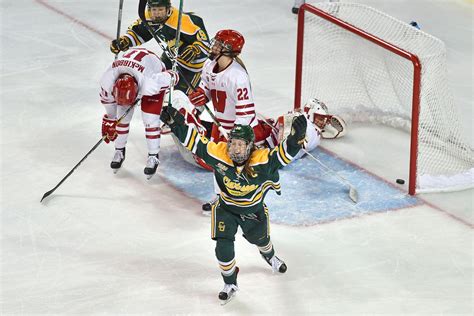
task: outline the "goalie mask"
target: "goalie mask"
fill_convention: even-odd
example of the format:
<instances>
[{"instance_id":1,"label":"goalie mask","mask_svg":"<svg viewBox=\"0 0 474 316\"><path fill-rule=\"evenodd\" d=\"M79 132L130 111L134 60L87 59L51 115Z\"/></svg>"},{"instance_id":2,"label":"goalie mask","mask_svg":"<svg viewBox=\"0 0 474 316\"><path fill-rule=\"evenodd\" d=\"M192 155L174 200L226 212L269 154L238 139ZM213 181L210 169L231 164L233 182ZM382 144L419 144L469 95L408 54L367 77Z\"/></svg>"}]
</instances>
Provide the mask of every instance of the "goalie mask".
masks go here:
<instances>
[{"instance_id":1,"label":"goalie mask","mask_svg":"<svg viewBox=\"0 0 474 316\"><path fill-rule=\"evenodd\" d=\"M238 165L243 165L249 158L251 154L254 147L254 142L255 138L254 133L252 127L246 125L242 125L236 124L230 133L227 145L227 149L229 156L234 163Z\"/></svg>"},{"instance_id":2,"label":"goalie mask","mask_svg":"<svg viewBox=\"0 0 474 316\"><path fill-rule=\"evenodd\" d=\"M117 104L124 106L129 106L135 103L138 93L138 85L134 77L128 74L121 74L115 82L112 93L114 97Z\"/></svg>"},{"instance_id":3,"label":"goalie mask","mask_svg":"<svg viewBox=\"0 0 474 316\"><path fill-rule=\"evenodd\" d=\"M232 57L238 56L241 52L245 42L244 37L238 32L234 30L222 30L217 32L215 36L211 41L211 52L209 58L214 61L218 56L222 55Z\"/></svg>"},{"instance_id":4,"label":"goalie mask","mask_svg":"<svg viewBox=\"0 0 474 316\"><path fill-rule=\"evenodd\" d=\"M171 15L171 1L169 0L147 0L148 11L149 11L152 22L162 24L166 22L167 20Z\"/></svg>"},{"instance_id":5,"label":"goalie mask","mask_svg":"<svg viewBox=\"0 0 474 316\"><path fill-rule=\"evenodd\" d=\"M309 120L314 124L321 129L324 129L325 125L326 125L329 118L327 106L322 102L315 98L310 98L304 106L304 112Z\"/></svg>"}]
</instances>

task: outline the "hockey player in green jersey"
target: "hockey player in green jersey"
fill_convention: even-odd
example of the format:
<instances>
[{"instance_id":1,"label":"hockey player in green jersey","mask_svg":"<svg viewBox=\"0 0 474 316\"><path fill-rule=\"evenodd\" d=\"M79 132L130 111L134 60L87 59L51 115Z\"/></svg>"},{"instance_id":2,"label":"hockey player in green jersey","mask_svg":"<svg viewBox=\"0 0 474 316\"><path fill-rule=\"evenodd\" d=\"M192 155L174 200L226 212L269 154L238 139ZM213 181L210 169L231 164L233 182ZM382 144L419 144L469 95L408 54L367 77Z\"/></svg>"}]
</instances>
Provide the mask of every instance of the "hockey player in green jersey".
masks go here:
<instances>
[{"instance_id":1,"label":"hockey player in green jersey","mask_svg":"<svg viewBox=\"0 0 474 316\"><path fill-rule=\"evenodd\" d=\"M305 137L307 121L303 115L297 117L292 124L292 130L289 136L273 149L255 149L254 144L254 136L252 127L241 125L235 125L228 136L228 142L215 143L202 136L193 128L186 126L184 116L172 107L164 107L161 116L162 121L168 125L179 140L186 148L202 159L214 169L216 181L221 191L220 197L212 206L212 214L211 221L212 231L211 236L216 242L215 252L225 284L224 288L219 294L219 298L224 304L233 296L238 289L237 284L237 276L239 269L236 265L234 250L235 233L240 226L247 241L257 246L262 256L275 272L284 273L287 269L286 264L276 256L270 237L269 217L267 208L264 202L265 195L271 188L279 194L280 190L279 175L278 170L290 163L302 147Z\"/></svg>"},{"instance_id":2,"label":"hockey player in green jersey","mask_svg":"<svg viewBox=\"0 0 474 316\"><path fill-rule=\"evenodd\" d=\"M199 85L202 68L209 55L210 45L209 38L202 18L192 13L182 13L181 31L177 62L181 71L181 77L185 77L188 82L194 87ZM178 22L179 10L171 5L171 0L147 0L147 6L145 12L145 17L155 34L165 42L169 48L173 51L176 45L176 33ZM141 45L153 38L152 34L149 32L141 19L137 19L128 29L125 35L121 36L118 41L115 38L110 45L110 49L115 55L120 51L125 51L132 47ZM183 78L181 79L175 88L182 91L187 94L189 89ZM172 69L172 63L164 52L160 58L165 64L167 69Z\"/></svg>"}]
</instances>

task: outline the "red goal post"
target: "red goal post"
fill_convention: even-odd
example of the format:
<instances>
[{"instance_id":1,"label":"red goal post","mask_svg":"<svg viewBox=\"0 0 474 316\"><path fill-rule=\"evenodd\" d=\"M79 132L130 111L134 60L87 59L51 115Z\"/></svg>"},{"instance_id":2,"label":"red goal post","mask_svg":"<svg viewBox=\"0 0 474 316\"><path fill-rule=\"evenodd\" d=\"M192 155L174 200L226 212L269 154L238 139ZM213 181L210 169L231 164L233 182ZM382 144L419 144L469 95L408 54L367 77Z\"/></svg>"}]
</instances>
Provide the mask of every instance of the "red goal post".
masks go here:
<instances>
[{"instance_id":1,"label":"red goal post","mask_svg":"<svg viewBox=\"0 0 474 316\"><path fill-rule=\"evenodd\" d=\"M315 97L327 103L332 114L340 115L347 121L380 123L406 129L411 133L408 193L456 190L473 187L474 167L472 148L463 140L459 131L452 98L447 84L445 55L446 51L442 41L386 14L365 5L335 2L331 3L305 4L299 9L298 22L294 108L300 108L308 98ZM446 118L450 126L443 123Z\"/></svg>"}]
</instances>

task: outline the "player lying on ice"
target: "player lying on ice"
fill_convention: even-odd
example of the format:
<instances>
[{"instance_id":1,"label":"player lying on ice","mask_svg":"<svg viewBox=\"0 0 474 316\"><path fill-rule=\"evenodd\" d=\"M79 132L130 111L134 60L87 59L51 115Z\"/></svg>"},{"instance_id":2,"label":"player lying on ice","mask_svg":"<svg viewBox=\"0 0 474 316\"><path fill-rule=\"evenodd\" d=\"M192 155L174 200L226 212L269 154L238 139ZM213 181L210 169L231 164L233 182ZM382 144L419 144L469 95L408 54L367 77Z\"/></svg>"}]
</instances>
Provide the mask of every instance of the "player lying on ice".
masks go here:
<instances>
[{"instance_id":1,"label":"player lying on ice","mask_svg":"<svg viewBox=\"0 0 474 316\"><path fill-rule=\"evenodd\" d=\"M212 234L211 238L216 241L215 251L225 286L218 296L222 303L228 302L238 289L237 284L237 276L239 269L236 265L234 250L234 242L238 227L240 226L247 241L257 246L262 256L275 272L284 273L287 269L286 264L276 256L270 237L268 210L264 202L265 195L270 189L274 190L279 194L280 190L279 175L278 170L291 162L301 149L304 142L307 126L307 118L302 115L298 116L293 120L288 137L284 139L272 150L267 148L259 149L254 146L255 137L252 127L245 125L235 125L228 135L228 141L216 143L210 141L199 133L197 129L186 124L185 117L173 107L165 106L161 114L162 121L170 127L172 132L186 148L201 159L214 170L215 178L220 189L221 193L218 201L212 205Z\"/></svg>"},{"instance_id":2,"label":"player lying on ice","mask_svg":"<svg viewBox=\"0 0 474 316\"><path fill-rule=\"evenodd\" d=\"M332 139L339 138L345 135L347 131L347 127L345 122L341 117L334 115L330 115L327 107L323 102L311 97L303 107L303 112L307 120L307 126L305 148L308 151L312 151L319 145L321 138L326 139ZM290 133L292 119L300 114L300 111L293 111L280 116L276 119L264 119L262 116L258 123L266 133L265 142L261 143L257 147L273 149L276 146ZM173 106L183 114L185 118L186 124L190 125L197 129L200 134L210 138L213 123L200 119L194 106L189 102L188 97L179 91L174 91L173 96ZM175 141L184 160L207 170L213 170L208 166L198 157L185 149L174 136ZM305 154L302 149L295 158L300 158ZM168 133L165 126L162 133ZM165 96L165 103L168 98Z\"/></svg>"}]
</instances>

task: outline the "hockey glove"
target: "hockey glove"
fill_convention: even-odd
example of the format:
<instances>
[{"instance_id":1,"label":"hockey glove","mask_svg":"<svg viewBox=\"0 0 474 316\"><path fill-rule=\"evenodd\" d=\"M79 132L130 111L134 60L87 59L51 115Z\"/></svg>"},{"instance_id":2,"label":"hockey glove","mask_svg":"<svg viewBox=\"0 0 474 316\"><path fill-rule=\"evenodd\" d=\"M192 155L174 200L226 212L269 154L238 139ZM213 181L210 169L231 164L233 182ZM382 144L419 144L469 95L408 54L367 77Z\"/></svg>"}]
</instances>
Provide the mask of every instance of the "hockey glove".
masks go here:
<instances>
[{"instance_id":1,"label":"hockey glove","mask_svg":"<svg viewBox=\"0 0 474 316\"><path fill-rule=\"evenodd\" d=\"M105 114L102 121L102 134L103 138L105 136L104 140L107 144L112 141L112 142L116 139L118 135L116 130L117 120L108 118L106 114Z\"/></svg>"},{"instance_id":2,"label":"hockey glove","mask_svg":"<svg viewBox=\"0 0 474 316\"><path fill-rule=\"evenodd\" d=\"M115 54L117 54L121 51L125 51L128 50L131 45L131 43L130 39L126 36L121 36L118 41L115 39L111 42L110 47L111 52Z\"/></svg>"},{"instance_id":3,"label":"hockey glove","mask_svg":"<svg viewBox=\"0 0 474 316\"><path fill-rule=\"evenodd\" d=\"M293 121L290 134L287 138L287 142L288 146L295 147L301 147L303 144L305 139L307 126L307 121L305 116L303 115L299 115L301 116L296 117Z\"/></svg>"},{"instance_id":4,"label":"hockey glove","mask_svg":"<svg viewBox=\"0 0 474 316\"><path fill-rule=\"evenodd\" d=\"M199 86L196 90L189 94L188 99L189 97L190 102L196 107L202 106L206 104L209 100L206 95L204 90L200 87Z\"/></svg>"},{"instance_id":5,"label":"hockey glove","mask_svg":"<svg viewBox=\"0 0 474 316\"><path fill-rule=\"evenodd\" d=\"M162 110L160 117L161 121L168 125L171 129L175 128L175 127L180 125L184 125L185 120L183 115L177 110L173 107L169 106L165 106Z\"/></svg>"},{"instance_id":6,"label":"hockey glove","mask_svg":"<svg viewBox=\"0 0 474 316\"><path fill-rule=\"evenodd\" d=\"M183 50L183 51L179 57L180 61L183 62L188 63L192 61L200 54L200 50L197 44L193 44L188 46Z\"/></svg>"}]
</instances>

